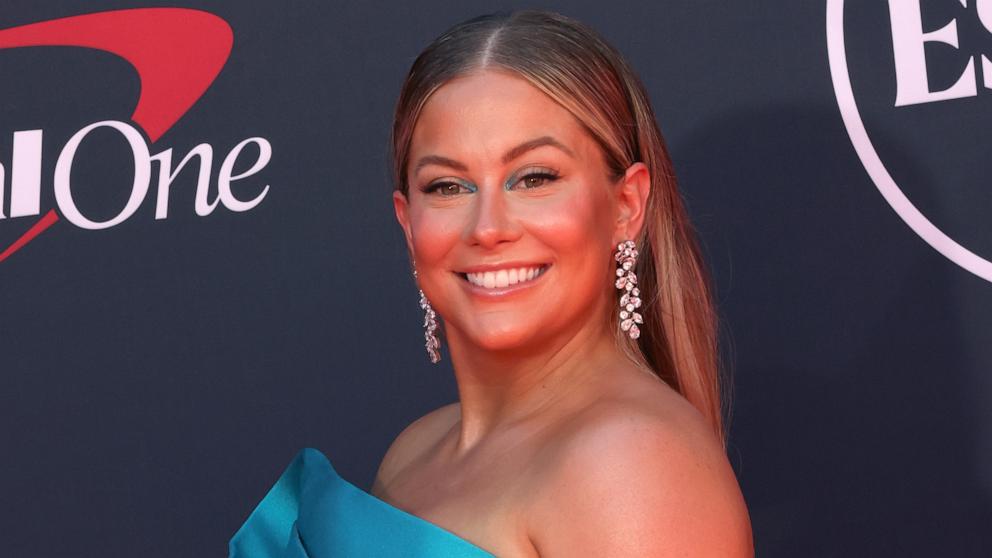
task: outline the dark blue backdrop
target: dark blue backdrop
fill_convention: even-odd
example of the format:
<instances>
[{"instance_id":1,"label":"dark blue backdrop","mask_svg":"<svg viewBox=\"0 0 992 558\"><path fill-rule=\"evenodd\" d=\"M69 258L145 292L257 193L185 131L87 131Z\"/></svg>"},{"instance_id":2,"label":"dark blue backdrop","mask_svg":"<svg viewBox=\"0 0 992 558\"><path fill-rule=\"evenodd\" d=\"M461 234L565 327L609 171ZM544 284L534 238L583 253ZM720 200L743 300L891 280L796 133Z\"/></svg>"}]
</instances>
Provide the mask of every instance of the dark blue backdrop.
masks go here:
<instances>
[{"instance_id":1,"label":"dark blue backdrop","mask_svg":"<svg viewBox=\"0 0 992 558\"><path fill-rule=\"evenodd\" d=\"M421 317L401 235L392 215L387 150L391 111L404 74L420 49L451 24L497 8L550 7L594 26L627 55L650 91L717 285L725 354L735 382L729 453L749 505L759 556L988 556L992 547L992 280L966 270L931 247L887 203L864 168L841 117L828 62L826 2L726 2L692 1L529 4L477 2L381 3L184 2L224 18L235 32L231 58L201 100L151 148L153 154L172 147L177 158L204 141L215 149L211 189L224 154L245 137L262 136L272 145L272 162L241 185L244 199L271 185L266 197L249 212L218 209L203 218L194 212L195 172L183 172L173 186L168 219L155 220L155 186L134 215L113 229L85 230L62 219L0 265L0 554L7 556L207 556L224 554L229 538L301 446L321 448L344 477L367 489L388 443L410 420L456 398L449 362L431 367L422 349ZM922 44L931 92L949 88L973 59L976 95L897 108L892 19L884 0L844 6L843 27L851 85L874 148L906 196L944 233L982 258L992 259L992 194L987 179L992 91L983 87L980 55L992 45L973 2L934 1L921 9L924 32L956 24L959 48L932 40ZM38 217L9 217L13 132L44 130L41 213L55 207L52 175L63 144L84 125L108 119L129 122L141 85L128 63L103 51L51 47L0 50L0 162L6 169L0 251L27 230ZM123 208L135 168L122 138L104 130L80 147L71 178L80 211L104 220ZM0 28L91 12L174 3L7 0L0 15ZM916 0L892 1L898 10L912 10Z\"/></svg>"}]
</instances>

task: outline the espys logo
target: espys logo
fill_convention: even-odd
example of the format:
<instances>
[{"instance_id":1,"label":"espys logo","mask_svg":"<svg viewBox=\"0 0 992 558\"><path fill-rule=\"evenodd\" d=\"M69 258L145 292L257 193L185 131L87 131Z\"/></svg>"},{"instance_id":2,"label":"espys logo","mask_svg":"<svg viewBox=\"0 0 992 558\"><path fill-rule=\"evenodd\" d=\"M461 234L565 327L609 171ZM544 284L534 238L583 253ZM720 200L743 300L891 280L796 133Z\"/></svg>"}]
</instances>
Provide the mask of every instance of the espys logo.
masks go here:
<instances>
[{"instance_id":1,"label":"espys logo","mask_svg":"<svg viewBox=\"0 0 992 558\"><path fill-rule=\"evenodd\" d=\"M67 46L101 50L118 56L132 65L140 78L140 95L131 119L147 136L130 123L111 120L96 122L82 128L71 137L61 150L54 168L53 185L57 209L50 209L15 241L0 253L1 263L62 217L75 226L86 229L106 229L121 223L133 215L145 199L152 184L152 161L158 164L155 220L168 217L169 187L181 170L195 158L200 159L194 211L201 216L208 215L220 204L233 211L247 211L260 203L268 191L268 184L251 200L237 199L231 189L232 182L254 175L267 165L271 157L271 145L265 138L253 137L241 141L223 158L217 177L217 194L211 203L208 198L214 150L209 143L200 143L175 165L171 148L152 154L148 149L196 103L218 75L228 58L233 44L233 31L223 19L203 11L174 8L140 8L96 13L53 20L0 30L0 49L45 46ZM95 221L83 215L75 202L70 178L77 151L90 133L99 129L108 129L120 135L127 143L133 156L134 175L128 200L116 216L104 221ZM10 179L9 215L4 214L6 169L0 162L0 224L9 219L40 215L43 130L13 131L13 146L9 169ZM256 145L258 154L247 170L234 174L234 166L249 145Z\"/></svg>"},{"instance_id":2,"label":"espys logo","mask_svg":"<svg viewBox=\"0 0 992 558\"><path fill-rule=\"evenodd\" d=\"M842 118L856 152L877 189L908 226L936 250L971 273L992 282L992 251L987 226L988 205L977 197L988 195L985 150L981 149L980 119L974 117L982 108L968 99L992 93L992 65L987 42L992 33L992 0L949 0L942 4L910 0L848 3L847 24L886 20L891 34L888 38L876 24L874 33L845 34L845 0L826 0L827 47L832 82ZM924 171L908 172L910 156L900 157L891 138L879 137L887 122L903 142L917 142L910 154L935 161L938 170L930 192L922 185L928 177ZM929 217L909 199L911 194L925 210ZM880 99L878 91L887 91L886 99ZM869 118L863 118L858 99ZM857 99L852 83L859 83ZM942 208L933 199L951 206ZM862 84L876 85L874 91ZM879 44L891 40L890 46Z\"/></svg>"}]
</instances>

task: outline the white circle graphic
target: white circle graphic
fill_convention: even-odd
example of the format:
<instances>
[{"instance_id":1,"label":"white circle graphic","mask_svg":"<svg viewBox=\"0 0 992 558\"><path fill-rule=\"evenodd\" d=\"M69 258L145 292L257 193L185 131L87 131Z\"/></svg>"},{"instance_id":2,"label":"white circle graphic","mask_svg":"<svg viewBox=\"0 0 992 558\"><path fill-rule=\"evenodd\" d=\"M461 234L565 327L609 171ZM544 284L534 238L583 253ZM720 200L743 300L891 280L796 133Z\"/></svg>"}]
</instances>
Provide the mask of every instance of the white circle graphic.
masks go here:
<instances>
[{"instance_id":1,"label":"white circle graphic","mask_svg":"<svg viewBox=\"0 0 992 558\"><path fill-rule=\"evenodd\" d=\"M843 24L844 0L826 0L826 31L829 67L836 98L845 127L857 154L868 174L884 198L908 226L933 248L958 265L983 279L992 282L992 262L972 252L942 232L912 204L889 173L875 150L864 125L855 100L848 71Z\"/></svg>"}]
</instances>

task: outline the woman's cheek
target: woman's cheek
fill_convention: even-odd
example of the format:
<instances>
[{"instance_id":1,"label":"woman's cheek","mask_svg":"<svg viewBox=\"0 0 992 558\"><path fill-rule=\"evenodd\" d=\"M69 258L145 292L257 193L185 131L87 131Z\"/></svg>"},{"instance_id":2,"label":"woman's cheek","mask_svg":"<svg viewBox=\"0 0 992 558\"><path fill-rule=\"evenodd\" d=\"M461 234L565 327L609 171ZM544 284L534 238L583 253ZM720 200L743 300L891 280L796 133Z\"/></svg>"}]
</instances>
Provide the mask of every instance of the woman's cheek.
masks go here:
<instances>
[{"instance_id":1,"label":"woman's cheek","mask_svg":"<svg viewBox=\"0 0 992 558\"><path fill-rule=\"evenodd\" d=\"M423 272L427 272L427 267L439 265L459 240L464 226L464 218L459 214L464 213L456 208L426 208L415 211L411 216L411 232L416 261Z\"/></svg>"},{"instance_id":2,"label":"woman's cheek","mask_svg":"<svg viewBox=\"0 0 992 558\"><path fill-rule=\"evenodd\" d=\"M523 218L527 222L529 230L543 243L553 247L589 249L591 241L595 241L599 235L599 229L603 228L601 212L596 209L597 200L587 195L570 195L550 198L541 201L546 203L528 205L525 210L526 214Z\"/></svg>"}]
</instances>

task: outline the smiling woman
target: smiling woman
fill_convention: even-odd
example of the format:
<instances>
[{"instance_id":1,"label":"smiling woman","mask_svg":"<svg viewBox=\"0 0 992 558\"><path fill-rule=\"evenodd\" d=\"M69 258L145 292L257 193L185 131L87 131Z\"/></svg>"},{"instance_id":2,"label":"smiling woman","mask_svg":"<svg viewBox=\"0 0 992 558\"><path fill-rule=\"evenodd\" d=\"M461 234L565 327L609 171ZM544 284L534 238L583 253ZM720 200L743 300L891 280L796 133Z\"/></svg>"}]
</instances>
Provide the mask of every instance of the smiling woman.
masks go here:
<instances>
[{"instance_id":1,"label":"smiling woman","mask_svg":"<svg viewBox=\"0 0 992 558\"><path fill-rule=\"evenodd\" d=\"M460 399L415 421L396 438L383 460L370 494L343 483L319 452L302 451L231 542L232 556L646 556L751 556L753 552L747 510L724 451L716 345L716 323L706 274L647 94L619 53L588 27L557 13L530 10L472 18L442 34L415 60L401 92L392 129L396 183L393 201L422 294L428 351L434 361L440 344L435 334L440 316Z\"/></svg>"}]
</instances>

